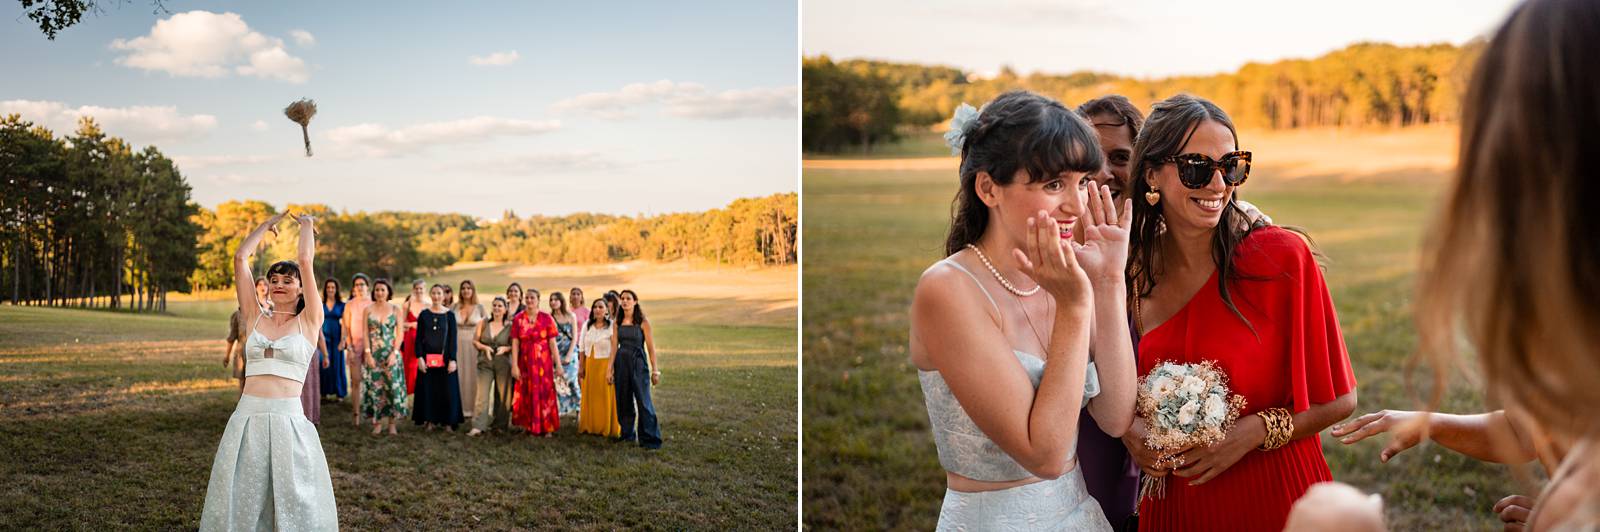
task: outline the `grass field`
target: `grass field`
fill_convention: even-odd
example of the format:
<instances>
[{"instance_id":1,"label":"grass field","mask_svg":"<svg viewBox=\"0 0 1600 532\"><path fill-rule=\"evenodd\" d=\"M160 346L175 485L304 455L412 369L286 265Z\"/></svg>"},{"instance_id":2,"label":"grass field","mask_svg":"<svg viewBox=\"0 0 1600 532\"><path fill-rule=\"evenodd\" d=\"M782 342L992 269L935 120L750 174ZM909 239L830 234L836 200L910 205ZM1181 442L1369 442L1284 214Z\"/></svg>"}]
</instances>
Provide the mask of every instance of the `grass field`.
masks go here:
<instances>
[{"instance_id":1,"label":"grass field","mask_svg":"<svg viewBox=\"0 0 1600 532\"><path fill-rule=\"evenodd\" d=\"M940 257L955 185L955 159L940 168L908 166L902 161L829 161L806 165L803 181L805 250L804 291L804 525L820 529L931 529L945 489L914 368L907 363L907 308L919 273ZM1240 196L1261 206L1277 223L1305 227L1331 259L1327 277L1359 383L1359 412L1418 406L1405 378L1405 365L1416 344L1409 310L1422 231L1447 171L1453 131L1431 129L1363 135L1317 132L1273 135L1241 135L1247 147L1256 147L1257 165ZM1384 495L1390 524L1395 530L1499 530L1490 508L1501 496L1521 492L1505 467L1480 464L1431 444L1410 450L1385 465L1377 460L1383 437L1347 447L1324 435L1323 445L1335 478ZM1455 412L1482 411L1482 400L1458 378L1443 408ZM1380 146L1406 146L1404 153L1374 149ZM941 155L926 148L917 148L922 158ZM1422 382L1426 367L1412 381Z\"/></svg>"},{"instance_id":2,"label":"grass field","mask_svg":"<svg viewBox=\"0 0 1600 532\"><path fill-rule=\"evenodd\" d=\"M796 314L796 268L700 270L682 265L630 264L615 268L534 268L482 264L453 269L429 281L474 278L487 294L502 293L509 278L547 290L581 286L592 296L608 288L635 287L656 328L664 379L653 391L666 443L658 453L576 433L575 418L566 418L556 439L503 435L475 438L403 427L397 437L375 437L352 426L347 403L324 402L320 431L337 498L341 527L353 530L400 529L794 529L797 523ZM213 455L236 398L236 387L220 364L230 302L186 299L172 301L170 315L147 316L96 311L0 306L0 467L1 529L192 529L197 526Z\"/></svg>"}]
</instances>

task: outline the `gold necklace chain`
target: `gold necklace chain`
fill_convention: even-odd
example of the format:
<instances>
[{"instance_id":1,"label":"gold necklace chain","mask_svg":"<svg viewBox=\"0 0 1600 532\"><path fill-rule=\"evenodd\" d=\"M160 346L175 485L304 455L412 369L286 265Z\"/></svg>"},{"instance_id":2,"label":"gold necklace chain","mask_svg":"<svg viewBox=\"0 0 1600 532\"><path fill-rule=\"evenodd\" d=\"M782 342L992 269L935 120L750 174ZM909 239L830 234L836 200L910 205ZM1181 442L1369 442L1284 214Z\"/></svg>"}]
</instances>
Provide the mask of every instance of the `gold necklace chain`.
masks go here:
<instances>
[{"instance_id":1,"label":"gold necklace chain","mask_svg":"<svg viewBox=\"0 0 1600 532\"><path fill-rule=\"evenodd\" d=\"M1034 295L1040 291L1042 286L1038 285L1026 291L1017 289L1010 281L1000 274L980 248L969 242L966 247L974 251L978 256L983 264L990 270L992 274L1003 287L1015 295L1023 297Z\"/></svg>"},{"instance_id":2,"label":"gold necklace chain","mask_svg":"<svg viewBox=\"0 0 1600 532\"><path fill-rule=\"evenodd\" d=\"M1028 312L1021 299L1013 294L1013 298L1021 310L1027 322L1035 337L1039 342L1041 349L1040 359L1048 359L1048 345L1039 332L1031 318L1031 313ZM1047 301L1047 312L1053 315L1054 311L1054 304L1053 299Z\"/></svg>"}]
</instances>

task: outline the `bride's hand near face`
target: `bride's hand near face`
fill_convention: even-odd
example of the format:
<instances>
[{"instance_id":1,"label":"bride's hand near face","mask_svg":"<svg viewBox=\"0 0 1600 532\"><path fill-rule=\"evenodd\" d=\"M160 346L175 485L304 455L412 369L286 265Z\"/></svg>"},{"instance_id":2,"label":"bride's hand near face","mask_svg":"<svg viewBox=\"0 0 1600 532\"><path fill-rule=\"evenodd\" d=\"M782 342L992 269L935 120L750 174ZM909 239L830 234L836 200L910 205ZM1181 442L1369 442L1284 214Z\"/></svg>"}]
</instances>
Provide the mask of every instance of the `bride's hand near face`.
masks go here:
<instances>
[{"instance_id":1,"label":"bride's hand near face","mask_svg":"<svg viewBox=\"0 0 1600 532\"><path fill-rule=\"evenodd\" d=\"M1081 225L1084 235L1084 243L1073 247L1077 260L1094 284L1098 284L1123 281L1128 255L1131 220L1131 200L1125 200L1120 213L1108 186L1101 185L1090 189L1088 195L1087 210Z\"/></svg>"},{"instance_id":2,"label":"bride's hand near face","mask_svg":"<svg viewBox=\"0 0 1600 532\"><path fill-rule=\"evenodd\" d=\"M1092 303L1092 291L1087 273L1078 262L1077 254L1068 250L1067 246L1080 246L1070 240L1062 241L1057 221L1042 210L1028 220L1028 234L1024 239L1024 250L1013 250L1021 271L1051 294L1062 307L1074 306L1087 310Z\"/></svg>"}]
</instances>

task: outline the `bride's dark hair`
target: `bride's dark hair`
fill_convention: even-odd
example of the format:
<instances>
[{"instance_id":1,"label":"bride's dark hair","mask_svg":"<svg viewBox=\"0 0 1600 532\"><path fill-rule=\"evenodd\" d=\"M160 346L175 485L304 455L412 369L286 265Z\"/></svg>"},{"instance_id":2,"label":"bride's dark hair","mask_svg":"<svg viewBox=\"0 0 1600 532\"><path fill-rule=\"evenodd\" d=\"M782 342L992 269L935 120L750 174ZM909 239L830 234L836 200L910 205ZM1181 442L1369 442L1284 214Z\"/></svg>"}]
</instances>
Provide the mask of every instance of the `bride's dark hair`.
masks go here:
<instances>
[{"instance_id":1,"label":"bride's dark hair","mask_svg":"<svg viewBox=\"0 0 1600 532\"><path fill-rule=\"evenodd\" d=\"M955 253L981 237L989 222L988 208L977 195L976 183L979 172L987 172L997 185L1010 185L1019 169L1025 169L1029 176L1029 183L1050 180L1067 171L1086 172L1098 170L1102 166L1103 158L1095 131L1081 118L1058 101L1027 91L1011 91L1001 95L983 107L973 123L968 126L960 147L961 159L959 170L960 187L952 206L952 219L945 246L947 255Z\"/></svg>"},{"instance_id":2,"label":"bride's dark hair","mask_svg":"<svg viewBox=\"0 0 1600 532\"><path fill-rule=\"evenodd\" d=\"M285 275L290 276L299 281L301 280L298 264L292 261L278 261L271 265L267 270L265 278L269 278L273 275ZM304 291L307 287L301 286L302 293L299 297L295 311L296 316L303 311L305 304Z\"/></svg>"}]
</instances>

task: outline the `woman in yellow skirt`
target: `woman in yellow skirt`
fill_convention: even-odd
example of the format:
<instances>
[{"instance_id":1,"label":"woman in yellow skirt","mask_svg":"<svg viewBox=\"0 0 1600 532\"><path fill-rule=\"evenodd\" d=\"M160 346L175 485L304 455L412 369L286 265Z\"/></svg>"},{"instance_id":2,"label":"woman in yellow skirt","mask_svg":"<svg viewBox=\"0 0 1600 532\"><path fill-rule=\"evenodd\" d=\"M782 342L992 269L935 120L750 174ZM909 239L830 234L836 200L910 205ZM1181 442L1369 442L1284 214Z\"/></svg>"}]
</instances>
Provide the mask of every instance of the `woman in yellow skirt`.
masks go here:
<instances>
[{"instance_id":1,"label":"woman in yellow skirt","mask_svg":"<svg viewBox=\"0 0 1600 532\"><path fill-rule=\"evenodd\" d=\"M580 351L582 358L579 368L580 389L591 391L581 395L579 419L579 432L620 438L621 430L617 415L613 385L606 381L607 367L613 362L611 340L613 329L606 300L598 299L593 303L589 318L583 325L584 330L581 336Z\"/></svg>"}]
</instances>

